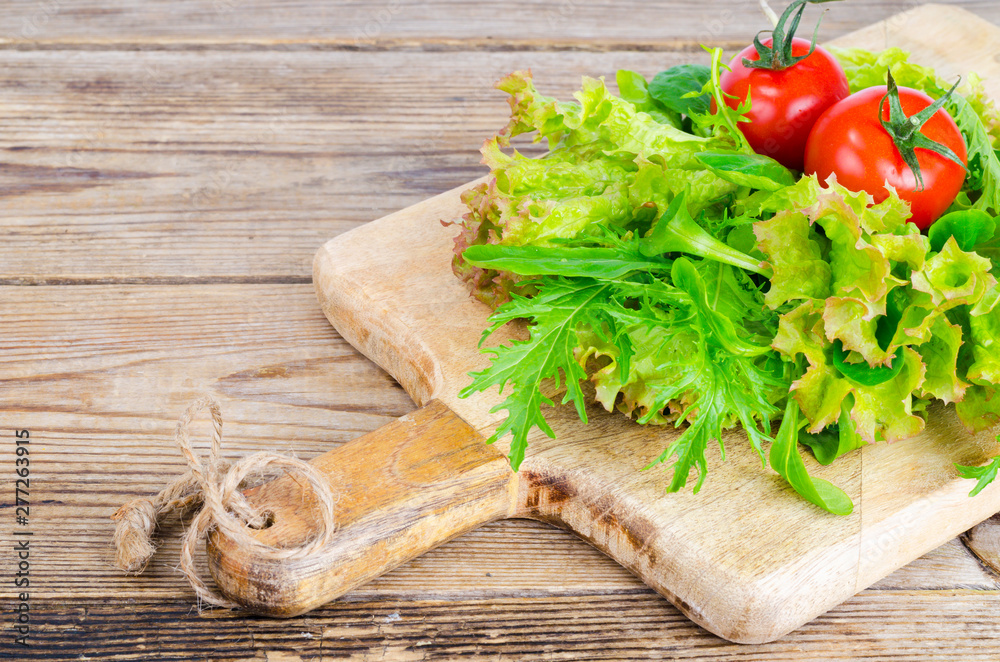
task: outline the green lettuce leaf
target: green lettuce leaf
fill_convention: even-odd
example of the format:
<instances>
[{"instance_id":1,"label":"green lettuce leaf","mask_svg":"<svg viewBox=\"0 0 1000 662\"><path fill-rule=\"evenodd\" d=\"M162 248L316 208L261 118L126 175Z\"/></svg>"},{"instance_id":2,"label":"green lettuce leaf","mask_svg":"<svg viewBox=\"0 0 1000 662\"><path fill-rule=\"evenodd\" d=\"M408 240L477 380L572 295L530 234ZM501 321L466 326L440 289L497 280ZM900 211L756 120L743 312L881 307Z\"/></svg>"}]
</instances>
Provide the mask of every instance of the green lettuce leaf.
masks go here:
<instances>
[{"instance_id":1,"label":"green lettuce leaf","mask_svg":"<svg viewBox=\"0 0 1000 662\"><path fill-rule=\"evenodd\" d=\"M726 138L697 136L656 120L642 105L653 101L638 99L642 87L637 77L621 74L632 101L611 94L602 80L585 78L574 102L561 102L538 93L528 72L515 72L499 82L498 87L510 94L511 118L505 129L482 146L483 162L490 167L492 179L466 198L470 209L461 222L462 232L455 245L454 272L472 285L474 296L494 306L506 301L511 290L520 291L520 279L502 269L474 265L462 257L468 246L485 244L555 246L564 241L599 236L609 227L644 233L681 193L692 217L725 203L739 187L698 162L697 155L706 150L728 149L732 143ZM544 158L529 158L507 148L512 137L532 132L537 140L548 140L550 151Z\"/></svg>"},{"instance_id":2,"label":"green lettuce leaf","mask_svg":"<svg viewBox=\"0 0 1000 662\"><path fill-rule=\"evenodd\" d=\"M799 434L799 441L811 449L817 461L824 465L829 465L838 458L868 444L856 433L854 424L850 417L850 412L853 406L853 398L849 396L841 403L841 414L836 425L828 427L816 433L811 433L801 428Z\"/></svg>"},{"instance_id":3,"label":"green lettuce leaf","mask_svg":"<svg viewBox=\"0 0 1000 662\"><path fill-rule=\"evenodd\" d=\"M834 514L847 515L853 511L853 504L850 498L839 488L827 481L809 476L798 450L799 412L797 404L790 399L785 410L781 425L769 452L770 466L787 480L790 486L808 501Z\"/></svg>"},{"instance_id":4,"label":"green lettuce leaf","mask_svg":"<svg viewBox=\"0 0 1000 662\"><path fill-rule=\"evenodd\" d=\"M682 127L680 114L650 94L650 89L644 77L637 72L626 70L618 70L616 74L616 82L621 98L634 106L637 111L646 113L659 123L671 125L678 129Z\"/></svg>"}]
</instances>

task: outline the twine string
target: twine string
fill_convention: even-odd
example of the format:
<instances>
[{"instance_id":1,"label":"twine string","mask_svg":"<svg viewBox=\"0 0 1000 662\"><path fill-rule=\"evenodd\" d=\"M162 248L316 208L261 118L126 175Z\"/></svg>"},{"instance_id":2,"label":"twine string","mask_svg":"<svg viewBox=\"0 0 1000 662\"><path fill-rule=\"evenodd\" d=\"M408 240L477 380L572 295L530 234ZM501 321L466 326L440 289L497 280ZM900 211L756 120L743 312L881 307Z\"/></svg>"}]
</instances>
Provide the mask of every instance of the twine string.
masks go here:
<instances>
[{"instance_id":1,"label":"twine string","mask_svg":"<svg viewBox=\"0 0 1000 662\"><path fill-rule=\"evenodd\" d=\"M154 533L167 516L177 511L184 518L197 511L184 535L180 557L180 568L201 601L222 607L236 608L240 606L206 585L195 570L194 553L200 542L211 530L216 529L231 540L238 550L271 560L300 559L316 554L329 543L336 529L334 514L336 501L328 481L310 464L297 458L269 452L256 452L230 465L221 458L223 421L219 402L207 396L193 402L177 422L175 441L187 463L189 469L152 498L138 498L124 504L111 517L117 522L114 536L115 564L127 574L141 574L156 552ZM247 530L266 528L271 513L254 507L243 493L249 476L261 477L280 471L304 477L312 489L320 516L319 530L315 536L300 545L276 547L263 543ZM197 455L190 440L189 428L196 414L206 407L211 412L213 431L207 462Z\"/></svg>"}]
</instances>

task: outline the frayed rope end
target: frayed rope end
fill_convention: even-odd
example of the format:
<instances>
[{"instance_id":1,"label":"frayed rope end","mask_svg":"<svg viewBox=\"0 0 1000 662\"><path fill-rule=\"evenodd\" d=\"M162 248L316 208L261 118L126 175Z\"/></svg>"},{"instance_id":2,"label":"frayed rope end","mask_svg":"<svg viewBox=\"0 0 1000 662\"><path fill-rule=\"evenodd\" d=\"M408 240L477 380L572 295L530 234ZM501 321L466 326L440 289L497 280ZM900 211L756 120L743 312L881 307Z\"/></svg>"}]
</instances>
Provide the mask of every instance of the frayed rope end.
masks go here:
<instances>
[{"instance_id":1,"label":"frayed rope end","mask_svg":"<svg viewBox=\"0 0 1000 662\"><path fill-rule=\"evenodd\" d=\"M117 522L113 540L115 548L115 565L127 574L138 575L144 571L157 549L151 540L157 524L155 505L147 498L138 498L123 505L110 517Z\"/></svg>"}]
</instances>

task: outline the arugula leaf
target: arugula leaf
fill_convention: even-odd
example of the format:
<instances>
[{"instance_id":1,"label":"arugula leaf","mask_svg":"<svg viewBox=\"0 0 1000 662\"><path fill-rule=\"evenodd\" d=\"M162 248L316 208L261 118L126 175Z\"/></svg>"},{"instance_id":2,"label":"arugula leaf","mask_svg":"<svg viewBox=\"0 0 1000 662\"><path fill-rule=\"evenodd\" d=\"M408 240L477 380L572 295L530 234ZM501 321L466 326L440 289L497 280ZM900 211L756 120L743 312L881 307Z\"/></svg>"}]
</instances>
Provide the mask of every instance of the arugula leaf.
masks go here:
<instances>
[{"instance_id":1,"label":"arugula leaf","mask_svg":"<svg viewBox=\"0 0 1000 662\"><path fill-rule=\"evenodd\" d=\"M494 313L484 337L515 318L529 319L530 339L487 350L495 357L488 369L472 374L473 382L460 393L461 398L494 386L511 389L506 400L495 408L509 414L489 441L512 434L510 463L516 470L523 458L529 432L534 426L550 434L540 408L553 402L542 391L553 393L565 385L564 403L573 402L581 419L587 421L580 382L587 377L588 358L601 356L606 364L592 375L601 402L609 409L619 407L628 413L638 410L639 422L667 422L664 413L668 408L677 411L675 424L690 423L653 464L675 457L674 474L669 489L675 491L686 485L690 469L698 469L698 490L708 470L704 454L711 439L721 440L721 430L739 421L763 460L762 443L769 439L770 420L779 410L772 404L788 393L788 385L761 354L768 351L767 345L755 346L745 340L755 334L715 309L701 274L692 262L682 258L673 262L672 285L645 274L636 274L633 280L607 280L545 276L537 281L538 293L531 299L515 295ZM743 299L726 289L714 295L729 297L728 307L744 307ZM746 314L747 319L760 314L758 298Z\"/></svg>"},{"instance_id":2,"label":"arugula leaf","mask_svg":"<svg viewBox=\"0 0 1000 662\"><path fill-rule=\"evenodd\" d=\"M974 430L1000 422L1000 284L1000 118L975 75L948 106L969 146L969 177L955 204L925 237L907 221L910 209L894 192L877 204L866 194L808 176L798 178L768 158L753 154L738 128L749 107L747 98L731 109L719 85L723 52L710 49L711 67L681 67L662 72L649 84L639 73L623 70L616 75L620 96L612 95L602 80L586 78L574 101L564 102L538 94L528 72L515 72L497 85L510 94L511 122L481 149L492 178L463 195L468 210L455 243L454 272L472 285L473 294L496 308L482 342L501 325L518 318L528 320L529 339L485 350L494 359L460 395L497 387L506 399L494 409L507 414L490 441L511 434L511 466L520 466L531 429L553 434L542 413L558 394L586 421L582 379L592 381L598 403L645 423L672 424L682 428L652 464L669 463L674 471L667 490L678 491L697 473L696 492L706 477L708 447L729 427L741 424L757 454L809 501L836 514L851 512L850 499L837 487L809 476L796 444L808 445L819 462L828 462L869 442L906 438L923 430L929 398L955 403L961 422ZM899 83L941 96L949 85L896 48L879 53L838 51L853 89L883 83L887 67ZM535 160L510 149L510 138L527 133L549 144L549 153ZM1000 458L985 467L958 468L981 488L1000 472ZM771 421L782 420L776 439L770 439Z\"/></svg>"},{"instance_id":3,"label":"arugula leaf","mask_svg":"<svg viewBox=\"0 0 1000 662\"><path fill-rule=\"evenodd\" d=\"M760 274L768 273L760 267L758 261L732 248L711 235L693 220L685 203L687 193L681 192L673 201L646 237L640 241L639 250L644 256L653 256L666 253L681 252L714 260Z\"/></svg>"},{"instance_id":4,"label":"arugula leaf","mask_svg":"<svg viewBox=\"0 0 1000 662\"><path fill-rule=\"evenodd\" d=\"M850 412L853 405L853 397L849 396L841 402L841 414L836 425L828 427L816 433L811 433L803 428L799 430L799 441L809 447L813 451L813 455L820 464L828 465L838 458L867 444L856 432L850 416Z\"/></svg>"},{"instance_id":5,"label":"arugula leaf","mask_svg":"<svg viewBox=\"0 0 1000 662\"><path fill-rule=\"evenodd\" d=\"M729 146L740 152L750 154L755 153L737 126L739 122L746 122L750 121L745 115L750 111L750 98L749 93L745 99L739 100L736 109L730 108L726 102L726 97L736 98L722 91L720 79L722 68L729 68L723 61L723 49L703 47L711 56L710 79L704 84L703 93L710 96L715 102L715 108L714 112L709 107L709 112L692 116L695 123L700 127L709 128L715 133L719 132L733 144Z\"/></svg>"},{"instance_id":6,"label":"arugula leaf","mask_svg":"<svg viewBox=\"0 0 1000 662\"><path fill-rule=\"evenodd\" d=\"M506 410L508 415L488 441L493 442L509 432L513 438L510 457L511 468L517 469L524 457L528 432L536 426L550 436L555 436L541 413L541 406L554 404L541 391L542 381L553 379L557 390L564 377L566 393L562 403L573 402L581 419L586 422L585 402L579 383L588 375L574 358L577 328L588 321L592 328L600 330L607 324L614 328L614 319L602 313L601 302L607 298L610 284L590 279L574 282L563 279L551 280L531 299L514 295L510 302L498 309L491 318L492 325L483 334L483 341L497 329L513 319L527 318L532 320L530 340L513 341L509 346L486 350L494 356L491 366L482 372L472 373L473 382L459 393L460 398L496 385L502 393L508 382L513 386L506 400L490 411Z\"/></svg>"},{"instance_id":7,"label":"arugula leaf","mask_svg":"<svg viewBox=\"0 0 1000 662\"><path fill-rule=\"evenodd\" d=\"M956 468L960 476L964 478L977 480L976 484L969 494L970 497L975 496L991 483L995 479L1000 468L1000 456L997 456L984 466L970 466L955 464Z\"/></svg>"},{"instance_id":8,"label":"arugula leaf","mask_svg":"<svg viewBox=\"0 0 1000 662\"><path fill-rule=\"evenodd\" d=\"M628 252L619 248L584 247L509 246L493 244L470 246L462 255L468 263L481 268L501 270L525 276L550 275L615 279L634 271L646 270L665 271L670 269L673 261L653 256L647 257L637 252Z\"/></svg>"},{"instance_id":9,"label":"arugula leaf","mask_svg":"<svg viewBox=\"0 0 1000 662\"><path fill-rule=\"evenodd\" d=\"M848 515L853 511L853 503L844 491L826 480L810 477L798 450L798 435L800 424L798 403L789 398L780 427L769 452L770 466L784 478L795 491L808 501L833 514Z\"/></svg>"},{"instance_id":10,"label":"arugula leaf","mask_svg":"<svg viewBox=\"0 0 1000 662\"><path fill-rule=\"evenodd\" d=\"M698 310L712 336L726 352L734 356L751 357L759 356L772 350L769 345L754 345L743 340L737 333L735 326L730 318L717 312L714 305L709 301L706 285L698 272L690 261L681 257L672 264L671 276L675 286L684 291L691 297L692 303Z\"/></svg>"}]
</instances>

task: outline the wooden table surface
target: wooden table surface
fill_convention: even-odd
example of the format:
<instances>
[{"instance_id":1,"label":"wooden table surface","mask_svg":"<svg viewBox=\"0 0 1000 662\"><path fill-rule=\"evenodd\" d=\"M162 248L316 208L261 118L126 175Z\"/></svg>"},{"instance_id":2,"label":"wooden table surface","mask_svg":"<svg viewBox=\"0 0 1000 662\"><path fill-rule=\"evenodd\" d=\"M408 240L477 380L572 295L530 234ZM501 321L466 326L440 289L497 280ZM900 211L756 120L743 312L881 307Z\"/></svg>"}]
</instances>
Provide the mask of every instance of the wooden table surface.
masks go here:
<instances>
[{"instance_id":1,"label":"wooden table surface","mask_svg":"<svg viewBox=\"0 0 1000 662\"><path fill-rule=\"evenodd\" d=\"M1000 660L1000 581L960 540L951 541L778 642L757 646L732 645L701 630L626 571L572 535L531 521L507 521L466 535L310 614L289 620L268 620L220 609L199 612L193 592L177 570L181 524L170 524L159 554L143 576L129 579L112 567L110 514L129 497L152 494L184 467L172 440L174 424L191 400L206 392L222 401L228 459L262 448L311 457L415 409L398 384L339 337L319 310L309 275L313 253L329 237L482 175L477 148L505 122L507 105L490 84L507 71L531 66L540 87L556 96L572 93L582 75L608 75L624 67L648 74L701 56L697 43L737 48L765 24L754 1L522 0L494 3L459 0L346 2L251 0L157 0L116 4L94 0L6 0L0 18L0 470L5 477L0 514L0 656L17 659L154 660L694 659L699 660ZM820 33L827 40L920 3L853 1L832 6ZM15 510L16 430L30 432L30 518L18 525ZM14 588L19 562L15 548L30 530L30 595ZM951 2L1000 24L1000 2ZM28 648L15 644L18 609L27 610Z\"/></svg>"}]
</instances>

